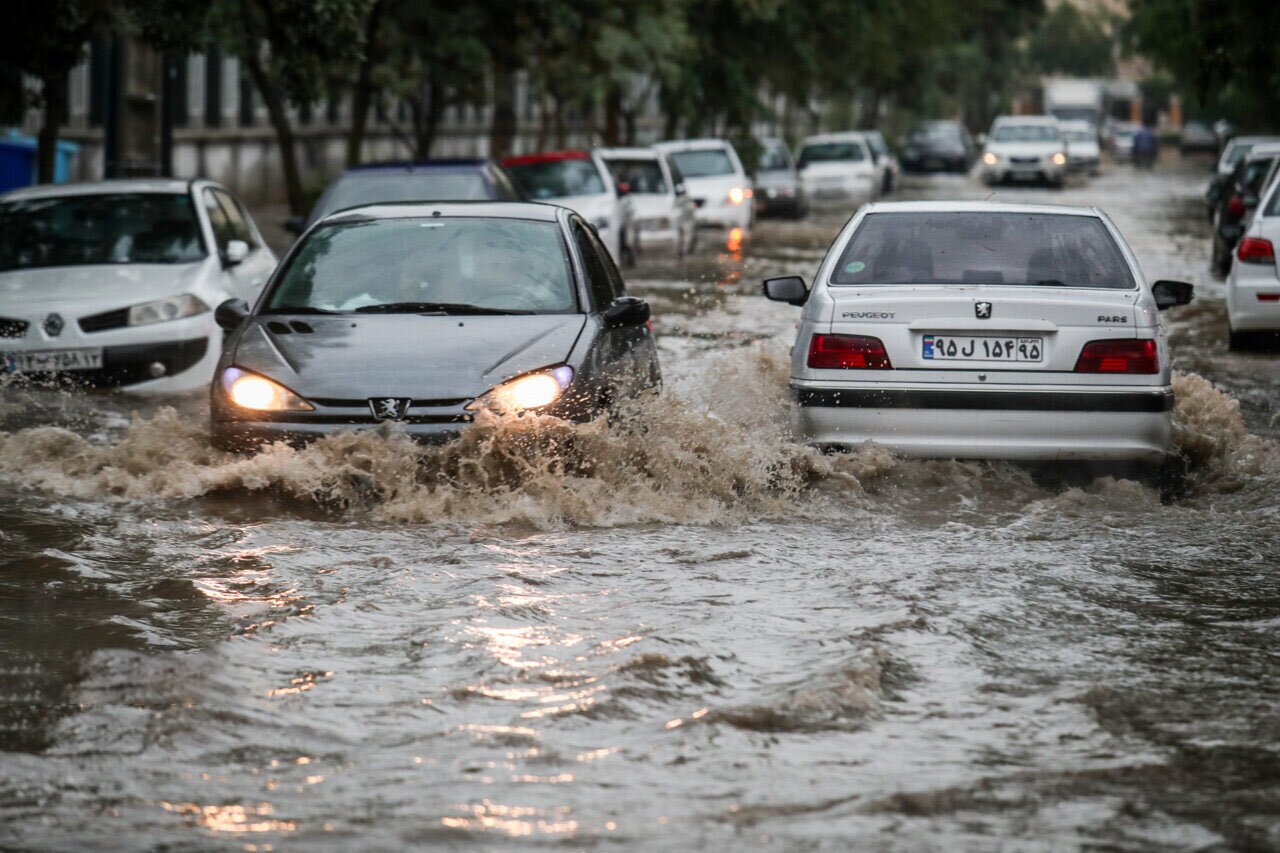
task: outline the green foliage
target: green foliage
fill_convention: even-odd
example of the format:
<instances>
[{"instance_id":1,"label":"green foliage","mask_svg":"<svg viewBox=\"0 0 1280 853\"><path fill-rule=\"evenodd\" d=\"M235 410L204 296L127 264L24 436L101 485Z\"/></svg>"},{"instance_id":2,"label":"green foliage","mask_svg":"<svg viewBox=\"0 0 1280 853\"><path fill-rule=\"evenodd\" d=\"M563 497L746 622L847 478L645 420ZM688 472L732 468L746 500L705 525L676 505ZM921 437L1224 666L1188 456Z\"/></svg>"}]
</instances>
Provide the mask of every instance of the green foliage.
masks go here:
<instances>
[{"instance_id":1,"label":"green foliage","mask_svg":"<svg viewBox=\"0 0 1280 853\"><path fill-rule=\"evenodd\" d=\"M1058 74L1071 77L1108 77L1114 72L1112 27L1109 19L1105 14L1085 12L1071 3L1063 2L1048 11L1030 35L1027 48L1029 62L1044 74Z\"/></svg>"}]
</instances>

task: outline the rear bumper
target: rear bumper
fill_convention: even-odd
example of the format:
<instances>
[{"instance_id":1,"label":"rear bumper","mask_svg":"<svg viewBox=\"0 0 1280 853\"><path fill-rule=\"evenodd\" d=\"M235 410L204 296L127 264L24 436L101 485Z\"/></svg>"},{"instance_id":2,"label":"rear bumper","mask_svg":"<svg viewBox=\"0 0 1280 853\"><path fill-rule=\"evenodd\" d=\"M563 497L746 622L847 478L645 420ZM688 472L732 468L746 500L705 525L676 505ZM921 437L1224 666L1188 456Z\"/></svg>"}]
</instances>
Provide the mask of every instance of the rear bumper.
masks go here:
<instances>
[{"instance_id":1,"label":"rear bumper","mask_svg":"<svg viewBox=\"0 0 1280 853\"><path fill-rule=\"evenodd\" d=\"M1262 299L1258 297L1280 294L1280 278L1273 274L1246 278L1239 275L1241 269L1247 265L1236 262L1233 266L1227 288L1228 315L1230 328L1236 331L1280 331L1280 300ZM1259 271L1268 268L1258 264Z\"/></svg>"},{"instance_id":2,"label":"rear bumper","mask_svg":"<svg viewBox=\"0 0 1280 853\"><path fill-rule=\"evenodd\" d=\"M1165 455L1170 439L1173 396L1169 387L1126 391L969 391L934 389L909 390L836 388L793 385L793 430L800 439L819 446L853 447L870 440L904 455L938 458L973 458L1042 461L1080 460L1157 461Z\"/></svg>"}]
</instances>

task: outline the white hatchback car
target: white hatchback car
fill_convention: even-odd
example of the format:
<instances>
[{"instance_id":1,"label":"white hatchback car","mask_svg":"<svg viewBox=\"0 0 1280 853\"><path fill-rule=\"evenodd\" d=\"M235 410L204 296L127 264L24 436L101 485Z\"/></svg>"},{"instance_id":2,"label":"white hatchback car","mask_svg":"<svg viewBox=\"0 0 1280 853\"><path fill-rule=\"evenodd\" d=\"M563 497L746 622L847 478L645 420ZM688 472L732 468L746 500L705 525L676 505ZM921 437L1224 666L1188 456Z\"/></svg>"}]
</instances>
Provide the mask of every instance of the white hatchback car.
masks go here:
<instances>
[{"instance_id":1,"label":"white hatchback car","mask_svg":"<svg viewBox=\"0 0 1280 853\"><path fill-rule=\"evenodd\" d=\"M877 199L884 185L886 173L889 167L887 159L881 166L875 155L865 134L858 132L841 132L808 137L800 145L797 162L800 179L807 196L814 205L837 203L859 205Z\"/></svg>"},{"instance_id":2,"label":"white hatchback car","mask_svg":"<svg viewBox=\"0 0 1280 853\"><path fill-rule=\"evenodd\" d=\"M664 246L681 256L693 249L696 239L696 226L694 218L694 204L684 185L682 176L666 156L650 148L606 148L597 150L620 189L624 189L632 207L631 227L629 244L635 252L641 253L656 246Z\"/></svg>"},{"instance_id":3,"label":"white hatchback car","mask_svg":"<svg viewBox=\"0 0 1280 853\"><path fill-rule=\"evenodd\" d=\"M1263 193L1252 220L1237 246L1227 279L1226 294L1229 328L1229 346L1234 349L1246 346L1249 338L1260 332L1280 333L1280 273L1277 268L1276 248L1280 243L1280 173L1277 173Z\"/></svg>"},{"instance_id":4,"label":"white hatchback car","mask_svg":"<svg viewBox=\"0 0 1280 853\"><path fill-rule=\"evenodd\" d=\"M1041 180L1060 187L1066 177L1068 162L1068 145L1062 134L1058 120L1050 116L1000 116L993 123L981 160L981 176L986 183L993 184L1008 180L1018 181Z\"/></svg>"},{"instance_id":5,"label":"white hatchback car","mask_svg":"<svg viewBox=\"0 0 1280 853\"><path fill-rule=\"evenodd\" d=\"M50 376L62 374L86 384L120 386L139 392L177 392L207 387L222 349L223 333L214 320L213 309L227 298L256 299L277 262L245 208L222 186L203 180L148 179L31 187L0 196L0 356L3 372Z\"/></svg>"},{"instance_id":6,"label":"white hatchback car","mask_svg":"<svg viewBox=\"0 0 1280 853\"><path fill-rule=\"evenodd\" d=\"M654 147L673 162L683 177L686 189L695 206L695 221L700 225L741 229L745 237L754 222L753 185L734 147L727 141L720 139L695 139L658 143Z\"/></svg>"},{"instance_id":7,"label":"white hatchback car","mask_svg":"<svg viewBox=\"0 0 1280 853\"><path fill-rule=\"evenodd\" d=\"M1132 252L1107 216L1094 208L947 202L869 204L850 220L830 248L811 291L795 276L765 280L767 297L804 307L793 355L791 379L794 433L811 444L839 449L872 440L896 452L922 457L1162 462L1169 445L1173 403L1168 346L1158 310L1191 301L1191 284L1160 281L1149 287Z\"/></svg>"}]
</instances>

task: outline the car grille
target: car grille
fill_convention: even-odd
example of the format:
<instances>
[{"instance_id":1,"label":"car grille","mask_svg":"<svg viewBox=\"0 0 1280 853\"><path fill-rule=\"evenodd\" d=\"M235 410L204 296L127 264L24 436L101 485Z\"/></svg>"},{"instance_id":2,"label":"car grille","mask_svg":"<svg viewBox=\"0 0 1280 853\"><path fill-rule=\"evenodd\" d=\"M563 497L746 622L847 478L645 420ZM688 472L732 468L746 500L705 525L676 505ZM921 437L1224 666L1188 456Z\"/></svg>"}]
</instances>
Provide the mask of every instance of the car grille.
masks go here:
<instances>
[{"instance_id":1,"label":"car grille","mask_svg":"<svg viewBox=\"0 0 1280 853\"><path fill-rule=\"evenodd\" d=\"M0 337L7 338L19 338L24 336L29 325L27 321L16 319L0 317Z\"/></svg>"},{"instance_id":2,"label":"car grille","mask_svg":"<svg viewBox=\"0 0 1280 853\"><path fill-rule=\"evenodd\" d=\"M1030 157L1024 156L1022 157L1011 157L1010 160L1013 164L1022 165L1032 165L1040 163L1040 158L1032 156Z\"/></svg>"},{"instance_id":3,"label":"car grille","mask_svg":"<svg viewBox=\"0 0 1280 853\"><path fill-rule=\"evenodd\" d=\"M355 408L368 410L369 404L369 398L350 399L340 398L327 398L307 397L312 403L329 408ZM470 402L472 398L450 398L446 399L412 399L411 404L411 409L426 408L453 408Z\"/></svg>"},{"instance_id":4,"label":"car grille","mask_svg":"<svg viewBox=\"0 0 1280 853\"><path fill-rule=\"evenodd\" d=\"M78 325L83 332L89 333L124 327L128 325L129 308L122 308L85 317L78 319Z\"/></svg>"}]
</instances>

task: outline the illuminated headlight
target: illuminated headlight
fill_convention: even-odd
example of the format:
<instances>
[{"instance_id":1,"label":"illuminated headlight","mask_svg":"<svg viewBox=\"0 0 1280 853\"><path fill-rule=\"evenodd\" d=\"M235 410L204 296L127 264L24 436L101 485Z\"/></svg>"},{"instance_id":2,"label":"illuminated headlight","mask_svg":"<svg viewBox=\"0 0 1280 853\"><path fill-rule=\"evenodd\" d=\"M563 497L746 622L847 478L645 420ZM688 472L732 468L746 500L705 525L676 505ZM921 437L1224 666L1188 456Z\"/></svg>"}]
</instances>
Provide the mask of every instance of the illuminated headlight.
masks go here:
<instances>
[{"instance_id":1,"label":"illuminated headlight","mask_svg":"<svg viewBox=\"0 0 1280 853\"><path fill-rule=\"evenodd\" d=\"M310 411L315 408L286 387L261 375L247 371L237 367L230 367L222 372L219 380L222 389L230 400L240 408L258 411Z\"/></svg>"},{"instance_id":2,"label":"illuminated headlight","mask_svg":"<svg viewBox=\"0 0 1280 853\"><path fill-rule=\"evenodd\" d=\"M1057 152L1052 155L1051 161L1056 165L1061 166L1067 164L1067 155L1063 152Z\"/></svg>"},{"instance_id":3,"label":"illuminated headlight","mask_svg":"<svg viewBox=\"0 0 1280 853\"><path fill-rule=\"evenodd\" d=\"M554 368L532 372L497 386L465 407L472 411L484 408L510 413L542 408L550 405L559 399L572 382L574 373L572 368L565 364Z\"/></svg>"},{"instance_id":4,"label":"illuminated headlight","mask_svg":"<svg viewBox=\"0 0 1280 853\"><path fill-rule=\"evenodd\" d=\"M742 204L744 200L752 198L753 194L752 190L738 187L733 187L728 191L727 198L730 204L737 205Z\"/></svg>"},{"instance_id":5,"label":"illuminated headlight","mask_svg":"<svg viewBox=\"0 0 1280 853\"><path fill-rule=\"evenodd\" d=\"M180 296L148 302L130 307L128 314L128 325L133 326L145 325L176 320L207 312L210 308L196 296L189 294L184 294Z\"/></svg>"},{"instance_id":6,"label":"illuminated headlight","mask_svg":"<svg viewBox=\"0 0 1280 853\"><path fill-rule=\"evenodd\" d=\"M983 154L983 160L984 164L992 166L997 165L999 161L999 159L997 155L991 152L987 152Z\"/></svg>"},{"instance_id":7,"label":"illuminated headlight","mask_svg":"<svg viewBox=\"0 0 1280 853\"><path fill-rule=\"evenodd\" d=\"M592 220L592 225L599 231L606 231L610 226L610 222L608 218L604 217L599 217Z\"/></svg>"}]
</instances>

